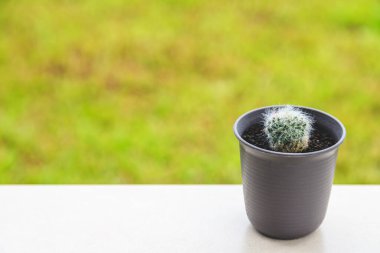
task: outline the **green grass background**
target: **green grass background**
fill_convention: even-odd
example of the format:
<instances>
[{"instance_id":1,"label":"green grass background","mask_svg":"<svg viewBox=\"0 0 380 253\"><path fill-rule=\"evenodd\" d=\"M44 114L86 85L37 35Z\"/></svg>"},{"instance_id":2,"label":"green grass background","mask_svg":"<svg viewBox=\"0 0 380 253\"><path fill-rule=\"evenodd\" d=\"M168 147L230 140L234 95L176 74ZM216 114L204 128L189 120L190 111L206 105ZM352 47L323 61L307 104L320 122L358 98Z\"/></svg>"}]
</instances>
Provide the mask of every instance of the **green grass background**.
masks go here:
<instances>
[{"instance_id":1,"label":"green grass background","mask_svg":"<svg viewBox=\"0 0 380 253\"><path fill-rule=\"evenodd\" d=\"M239 183L241 179L238 144L232 132L232 125L239 115L254 108L275 104L295 104L314 107L328 112L339 118L347 127L347 138L340 151L334 183L380 183L380 3L376 1L279 1L189 1L135 1L113 0L102 1L2 0L0 4L0 183Z\"/></svg>"}]
</instances>

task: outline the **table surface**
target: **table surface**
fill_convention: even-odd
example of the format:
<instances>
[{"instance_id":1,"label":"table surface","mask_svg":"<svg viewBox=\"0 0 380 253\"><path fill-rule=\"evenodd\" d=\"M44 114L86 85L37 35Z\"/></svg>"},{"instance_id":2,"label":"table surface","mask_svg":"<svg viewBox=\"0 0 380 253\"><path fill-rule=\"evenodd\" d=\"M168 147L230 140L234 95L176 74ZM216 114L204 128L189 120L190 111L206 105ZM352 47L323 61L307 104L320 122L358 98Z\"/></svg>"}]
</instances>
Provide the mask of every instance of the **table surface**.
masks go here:
<instances>
[{"instance_id":1,"label":"table surface","mask_svg":"<svg viewBox=\"0 0 380 253\"><path fill-rule=\"evenodd\" d=\"M249 223L245 213L241 185L196 185L178 186L142 185L138 186L0 186L0 253L64 253L78 252L82 253L145 252L290 252L380 252L380 186L334 186L332 192L326 218L319 229L310 235L303 238L289 241L269 239L256 232Z\"/></svg>"}]
</instances>

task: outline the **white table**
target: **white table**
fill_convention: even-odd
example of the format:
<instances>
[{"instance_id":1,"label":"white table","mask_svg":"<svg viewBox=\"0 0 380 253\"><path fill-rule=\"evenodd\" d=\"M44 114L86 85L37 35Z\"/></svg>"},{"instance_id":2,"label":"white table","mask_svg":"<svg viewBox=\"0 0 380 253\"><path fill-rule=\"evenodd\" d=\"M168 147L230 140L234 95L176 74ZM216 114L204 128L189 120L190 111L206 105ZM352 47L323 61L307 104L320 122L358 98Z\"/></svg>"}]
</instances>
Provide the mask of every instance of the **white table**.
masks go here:
<instances>
[{"instance_id":1,"label":"white table","mask_svg":"<svg viewBox=\"0 0 380 253\"><path fill-rule=\"evenodd\" d=\"M380 252L380 186L334 186L326 218L321 227L311 235L297 240L286 241L269 239L259 234L253 229L245 215L241 185L176 186L0 186L0 253L68 253L159 252L218 252L293 252Z\"/></svg>"}]
</instances>

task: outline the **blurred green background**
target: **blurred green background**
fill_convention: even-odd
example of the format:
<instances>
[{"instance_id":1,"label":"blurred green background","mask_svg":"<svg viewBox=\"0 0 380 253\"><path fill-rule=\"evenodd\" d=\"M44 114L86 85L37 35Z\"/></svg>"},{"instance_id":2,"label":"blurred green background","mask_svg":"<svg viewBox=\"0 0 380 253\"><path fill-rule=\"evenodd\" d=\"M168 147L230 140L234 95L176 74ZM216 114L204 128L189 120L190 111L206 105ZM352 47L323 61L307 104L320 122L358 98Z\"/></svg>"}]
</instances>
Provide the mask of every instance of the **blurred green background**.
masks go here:
<instances>
[{"instance_id":1,"label":"blurred green background","mask_svg":"<svg viewBox=\"0 0 380 253\"><path fill-rule=\"evenodd\" d=\"M0 183L239 183L241 179L238 144L232 132L232 125L239 115L254 108L275 104L295 104L314 107L335 115L347 126L347 139L341 148L336 171L335 183L380 183L380 3L376 1L237 1L132 1L114 0L100 1L2 0L0 7Z\"/></svg>"}]
</instances>

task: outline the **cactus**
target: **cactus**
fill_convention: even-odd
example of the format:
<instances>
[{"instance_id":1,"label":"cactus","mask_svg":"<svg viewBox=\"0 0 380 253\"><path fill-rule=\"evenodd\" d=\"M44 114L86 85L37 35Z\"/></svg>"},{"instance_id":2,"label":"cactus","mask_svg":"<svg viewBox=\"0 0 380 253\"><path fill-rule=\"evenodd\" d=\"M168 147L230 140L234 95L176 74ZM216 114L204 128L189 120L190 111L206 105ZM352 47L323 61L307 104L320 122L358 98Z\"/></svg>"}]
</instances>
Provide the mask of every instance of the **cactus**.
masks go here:
<instances>
[{"instance_id":1,"label":"cactus","mask_svg":"<svg viewBox=\"0 0 380 253\"><path fill-rule=\"evenodd\" d=\"M270 146L274 151L295 153L304 151L308 147L310 135L312 130L313 119L308 115L299 109L289 105L269 110L263 114L264 118L264 131Z\"/></svg>"}]
</instances>

